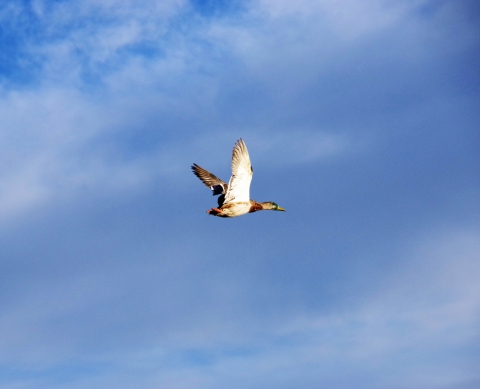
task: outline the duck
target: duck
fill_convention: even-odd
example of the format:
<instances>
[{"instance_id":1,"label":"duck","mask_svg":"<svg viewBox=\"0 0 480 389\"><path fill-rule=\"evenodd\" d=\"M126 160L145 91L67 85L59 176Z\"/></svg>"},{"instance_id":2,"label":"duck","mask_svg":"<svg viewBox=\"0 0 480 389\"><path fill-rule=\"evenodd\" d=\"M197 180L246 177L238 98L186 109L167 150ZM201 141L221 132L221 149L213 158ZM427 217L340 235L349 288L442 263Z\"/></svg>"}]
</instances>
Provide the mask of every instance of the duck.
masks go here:
<instances>
[{"instance_id":1,"label":"duck","mask_svg":"<svg viewBox=\"0 0 480 389\"><path fill-rule=\"evenodd\" d=\"M250 199L250 185L252 180L253 172L249 155L245 142L241 138L235 143L232 154L232 175L228 184L216 176L200 166L194 163L191 167L194 174L208 187L212 190L214 196L219 195L218 200L218 206L206 211L210 215L225 218L231 218L263 210L284 211L286 210L274 202L269 201L260 203L254 200Z\"/></svg>"}]
</instances>

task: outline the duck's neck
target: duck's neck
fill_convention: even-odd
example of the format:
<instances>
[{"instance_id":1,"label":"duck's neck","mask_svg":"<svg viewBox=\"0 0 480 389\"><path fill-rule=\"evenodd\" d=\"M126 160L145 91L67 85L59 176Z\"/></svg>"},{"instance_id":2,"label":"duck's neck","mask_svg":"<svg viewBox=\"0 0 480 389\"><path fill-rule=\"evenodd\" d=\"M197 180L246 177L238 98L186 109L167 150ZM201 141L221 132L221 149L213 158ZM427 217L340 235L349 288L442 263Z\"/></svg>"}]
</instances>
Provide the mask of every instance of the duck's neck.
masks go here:
<instances>
[{"instance_id":1,"label":"duck's neck","mask_svg":"<svg viewBox=\"0 0 480 389\"><path fill-rule=\"evenodd\" d=\"M260 204L262 210L274 210L276 209L275 205L270 202L264 202Z\"/></svg>"},{"instance_id":2,"label":"duck's neck","mask_svg":"<svg viewBox=\"0 0 480 389\"><path fill-rule=\"evenodd\" d=\"M250 200L251 206L249 212L250 213L262 210L264 210L263 203L259 203L253 200Z\"/></svg>"}]
</instances>

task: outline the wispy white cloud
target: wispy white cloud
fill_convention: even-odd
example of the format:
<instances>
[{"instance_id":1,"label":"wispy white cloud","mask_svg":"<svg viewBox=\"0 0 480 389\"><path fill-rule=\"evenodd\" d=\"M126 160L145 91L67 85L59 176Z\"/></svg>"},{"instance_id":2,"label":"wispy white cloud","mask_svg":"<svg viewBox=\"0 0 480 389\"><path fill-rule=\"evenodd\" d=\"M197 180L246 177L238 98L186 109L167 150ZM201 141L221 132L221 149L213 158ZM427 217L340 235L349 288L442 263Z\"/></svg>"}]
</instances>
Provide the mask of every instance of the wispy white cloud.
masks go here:
<instances>
[{"instance_id":1,"label":"wispy white cloud","mask_svg":"<svg viewBox=\"0 0 480 389\"><path fill-rule=\"evenodd\" d=\"M280 319L274 316L263 318L261 326L252 326L239 332L227 322L215 324L208 320L194 320L177 333L172 328L159 336L148 346L127 348L122 351L96 353L96 357L91 363L110 363L101 372L88 377L90 387L95 388L114 379L120 379L119 388L129 387L128 382L138 381L145 385L166 385L170 387L222 387L233 380L233 387L251 386L268 376L265 386L271 387L303 377L308 381L342 384L344 373L361 381L366 378L370 387L383 387L392 383L389 366L400 363L404 366L395 370L397 387L437 387L441 385L461 385L466 379L474 381L480 379L471 365L456 350L472 348L479 334L480 296L477 282L480 270L477 259L480 251L478 230L442 231L435 235L412 240L403 249L404 260L397 270L389 274L374 287L378 293L369 293L357 306L330 314L307 312L303 315ZM14 315L3 315L3 327L23 338L31 331L21 327L29 323L32 328L44 328L43 322L55 322L55 317L78 311L78 307L89 311L89 306L103 304L99 299L117 298L120 291L113 281L99 277L93 280L84 277L61 289L70 291L60 297L55 291L58 286L42 292L42 296L26 305ZM70 353L76 353L80 344L67 343L54 353L68 359ZM437 358L439 352L457 354L457 358L436 361L430 368L419 369L415 366L427 366ZM36 366L35 355L40 358L42 347L36 344L39 349L29 351L30 359ZM83 290L86 282L90 293L86 296ZM19 346L14 336L8 343ZM112 373L121 369L122 375ZM188 316L188 312L176 312ZM5 328L5 320L11 323ZM243 314L251 315L248 309Z\"/></svg>"},{"instance_id":2,"label":"wispy white cloud","mask_svg":"<svg viewBox=\"0 0 480 389\"><path fill-rule=\"evenodd\" d=\"M50 199L66 194L73 195L79 188L95 186L97 190L115 191L120 187L131 187L146 180L149 170L144 167L145 161L140 158L129 161L122 161L111 155L107 147L102 150L91 146L95 141L121 126L121 114L117 118L106 116L100 111L110 109L106 105L96 106L72 90L45 89L26 93L8 93L0 102L0 111L3 118L0 134L4 148L1 158L2 162L1 203L0 211L4 220L8 215L13 216Z\"/></svg>"},{"instance_id":3,"label":"wispy white cloud","mask_svg":"<svg viewBox=\"0 0 480 389\"><path fill-rule=\"evenodd\" d=\"M282 113L268 109L252 112L240 112L240 116L267 115L271 126L265 125L265 117L240 122L221 119L224 115L235 116L235 97L224 107L218 107L230 87L238 88L244 78L260 84L278 108L295 117L310 116L315 106L304 108L301 103L292 106L297 95L304 92L323 75L331 74L335 67L351 66L352 57L345 58L352 44L338 41L336 33L363 38L367 31L395 28L417 9L428 3L422 0L393 5L382 1L337 3L304 1L297 4L265 1L243 13L240 20L233 24L227 19L211 19L206 24L194 18L189 19L190 26L185 28L180 15L190 6L184 1L151 2L140 5L132 1L87 1L51 2L39 0L31 4L41 35L27 38L26 52L41 58L40 85L10 93L4 89L0 107L4 119L1 129L6 151L3 157L6 178L4 182L4 209L15 209L23 204L47 197L51 189L47 182L57 181L55 185L77 186L89 181L123 181L133 183L152 173L142 169L156 160L165 160L165 150L160 149L156 157L141 157L114 167L108 152L89 155L87 163L82 156L95 140L137 126L140 116L157 121L158 131L168 133L179 130L169 119L173 116L194 117L213 130L214 136L228 144L240 136L251 139L258 151L274 150L284 163L295 163L344 154L365 147L371 140L365 125L319 128L311 124L283 123L282 128L277 128L285 118ZM3 19L21 25L27 5L9 4L3 11ZM140 54L119 54L122 50L145 42L162 52L151 57L140 49ZM183 143L184 150L191 150L202 142L199 128L192 128L188 141ZM95 93L89 93L83 78L86 72L98 77ZM230 74L214 64L216 56L236 64ZM423 40L401 51L407 53L426 46L421 34L415 34ZM226 79L242 76L237 86ZM330 106L326 101L316 101L318 107ZM178 150L170 152L170 159L182 152ZM422 31L418 25L414 32Z\"/></svg>"},{"instance_id":4,"label":"wispy white cloud","mask_svg":"<svg viewBox=\"0 0 480 389\"><path fill-rule=\"evenodd\" d=\"M419 358L430 358L430 354L444 348L468 347L474 344L479 335L478 324L480 317L480 291L477 281L480 271L480 267L477 259L480 254L479 233L474 230L458 230L460 231L443 232L407 247L404 253L405 258L399 268L378 282L378 294L370 297L365 303L346 314L307 319L304 323L293 324L294 328L286 330L292 334L305 333L308 344L317 344L309 350L315 354L319 346L320 357L331 358L341 355L352 360L379 360L414 349L419 353L426 353Z\"/></svg>"},{"instance_id":5,"label":"wispy white cloud","mask_svg":"<svg viewBox=\"0 0 480 389\"><path fill-rule=\"evenodd\" d=\"M211 362L211 370L217 377L222 377L229 372L228 377L232 380L232 372L237 372L235 376L239 386L251 385L263 376L281 376L283 381L289 377L288 371L294 370L297 377L302 366L316 366L314 375L316 382L341 382L341 375L347 371L349 375L370 376L369 387L383 387L391 384L391 377L382 372L383 367L393 364L405 363L405 371L395 378L398 387L436 387L440 385L462 385L466 379L475 381L480 379L469 364L464 364L462 357L453 361L442 362L427 370L410 369L416 365L435 359L439 352L473 347L479 335L478 326L480 318L480 295L477 281L480 271L477 259L480 254L479 233L474 230L444 232L416 244L405 251L404 265L381 282L378 294L347 313L295 319L273 324L265 331L263 340L256 337L248 344L254 352L228 357L219 357ZM178 369L188 371L191 378L198 374L195 367L191 368L187 365ZM205 354L218 352L214 347L206 350ZM357 369L359 363L363 366L363 372Z\"/></svg>"}]
</instances>

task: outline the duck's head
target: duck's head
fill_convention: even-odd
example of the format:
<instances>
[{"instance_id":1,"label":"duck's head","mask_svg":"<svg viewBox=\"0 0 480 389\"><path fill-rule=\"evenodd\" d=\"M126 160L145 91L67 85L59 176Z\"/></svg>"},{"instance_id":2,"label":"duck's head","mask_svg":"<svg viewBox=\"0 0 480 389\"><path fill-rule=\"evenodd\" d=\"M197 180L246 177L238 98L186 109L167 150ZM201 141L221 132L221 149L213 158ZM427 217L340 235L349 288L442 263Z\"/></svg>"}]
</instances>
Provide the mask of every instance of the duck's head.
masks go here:
<instances>
[{"instance_id":1,"label":"duck's head","mask_svg":"<svg viewBox=\"0 0 480 389\"><path fill-rule=\"evenodd\" d=\"M281 211L285 211L285 209L284 209L279 206L274 202L264 202L260 205L262 205L263 210L270 210Z\"/></svg>"}]
</instances>

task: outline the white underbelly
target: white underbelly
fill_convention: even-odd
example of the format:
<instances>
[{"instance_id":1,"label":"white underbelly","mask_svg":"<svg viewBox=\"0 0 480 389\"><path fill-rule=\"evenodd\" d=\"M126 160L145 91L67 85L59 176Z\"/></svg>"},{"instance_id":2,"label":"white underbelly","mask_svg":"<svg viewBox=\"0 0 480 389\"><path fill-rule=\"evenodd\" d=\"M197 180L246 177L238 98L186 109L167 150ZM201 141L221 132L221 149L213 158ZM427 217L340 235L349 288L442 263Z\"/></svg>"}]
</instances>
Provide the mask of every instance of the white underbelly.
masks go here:
<instances>
[{"instance_id":1,"label":"white underbelly","mask_svg":"<svg viewBox=\"0 0 480 389\"><path fill-rule=\"evenodd\" d=\"M251 207L251 206L250 202L242 202L240 203L229 203L223 206L222 209L222 213L217 216L230 217L234 217L243 215L249 212Z\"/></svg>"}]
</instances>

